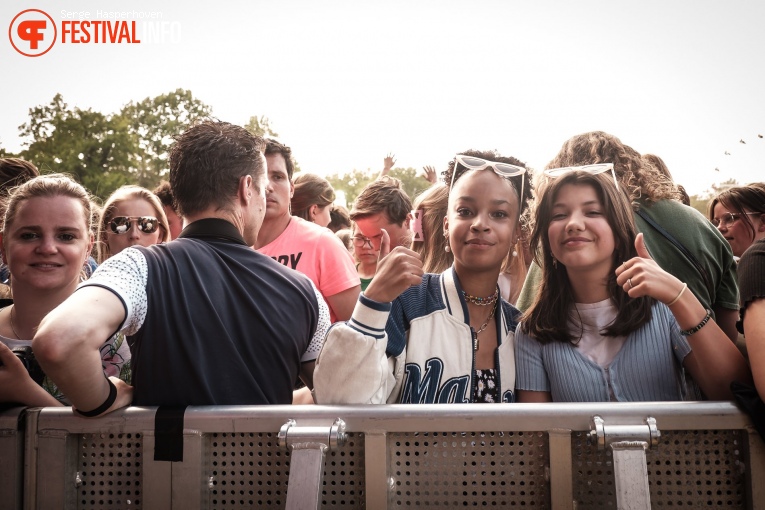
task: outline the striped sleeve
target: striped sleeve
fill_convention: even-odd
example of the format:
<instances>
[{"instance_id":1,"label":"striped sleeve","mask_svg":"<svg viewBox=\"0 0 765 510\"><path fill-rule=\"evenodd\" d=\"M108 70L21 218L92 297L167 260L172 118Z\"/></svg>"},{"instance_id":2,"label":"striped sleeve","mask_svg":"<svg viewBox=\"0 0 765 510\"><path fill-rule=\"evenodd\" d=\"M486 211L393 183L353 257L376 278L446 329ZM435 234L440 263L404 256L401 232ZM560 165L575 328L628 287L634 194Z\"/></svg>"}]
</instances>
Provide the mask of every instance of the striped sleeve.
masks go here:
<instances>
[{"instance_id":1,"label":"striped sleeve","mask_svg":"<svg viewBox=\"0 0 765 510\"><path fill-rule=\"evenodd\" d=\"M521 329L520 323L516 328L515 339L516 390L541 391L550 391L550 383L547 375L542 356L542 347L539 342L525 334Z\"/></svg>"}]
</instances>

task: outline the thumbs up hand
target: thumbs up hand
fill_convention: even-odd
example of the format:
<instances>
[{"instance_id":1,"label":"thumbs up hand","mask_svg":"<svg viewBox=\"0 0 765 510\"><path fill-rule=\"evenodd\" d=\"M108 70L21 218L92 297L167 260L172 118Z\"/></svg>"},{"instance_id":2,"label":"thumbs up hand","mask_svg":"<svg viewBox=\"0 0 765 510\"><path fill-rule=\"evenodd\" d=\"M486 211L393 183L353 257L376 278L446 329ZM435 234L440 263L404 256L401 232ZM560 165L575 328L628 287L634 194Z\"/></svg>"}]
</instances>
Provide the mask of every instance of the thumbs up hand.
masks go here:
<instances>
[{"instance_id":1,"label":"thumbs up hand","mask_svg":"<svg viewBox=\"0 0 765 510\"><path fill-rule=\"evenodd\" d=\"M399 295L411 286L421 284L423 272L422 261L418 253L402 246L390 250L390 237L385 229L381 229L382 237L380 248L380 256L374 278L363 294L370 299L381 303L393 301Z\"/></svg>"},{"instance_id":2,"label":"thumbs up hand","mask_svg":"<svg viewBox=\"0 0 765 510\"><path fill-rule=\"evenodd\" d=\"M683 287L683 283L672 275L663 270L652 258L645 244L643 233L638 233L635 239L635 246L638 256L630 259L616 268L617 282L629 296L635 298L643 296L648 296L667 304L672 301Z\"/></svg>"}]
</instances>

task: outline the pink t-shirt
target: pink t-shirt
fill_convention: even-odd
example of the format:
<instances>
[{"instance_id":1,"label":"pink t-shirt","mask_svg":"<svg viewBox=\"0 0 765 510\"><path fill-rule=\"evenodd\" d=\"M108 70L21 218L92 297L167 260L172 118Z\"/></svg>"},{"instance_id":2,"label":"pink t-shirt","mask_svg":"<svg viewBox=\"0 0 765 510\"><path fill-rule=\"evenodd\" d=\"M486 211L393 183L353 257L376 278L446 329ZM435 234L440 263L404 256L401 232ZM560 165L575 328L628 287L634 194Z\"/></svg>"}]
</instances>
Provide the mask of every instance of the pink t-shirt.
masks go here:
<instances>
[{"instance_id":1,"label":"pink t-shirt","mask_svg":"<svg viewBox=\"0 0 765 510\"><path fill-rule=\"evenodd\" d=\"M269 256L286 266L304 274L311 279L325 299L353 287L360 285L360 280L353 260L349 252L337 236L331 230L293 216L286 229L273 241L257 250ZM330 316L332 323L338 320L330 306Z\"/></svg>"}]
</instances>

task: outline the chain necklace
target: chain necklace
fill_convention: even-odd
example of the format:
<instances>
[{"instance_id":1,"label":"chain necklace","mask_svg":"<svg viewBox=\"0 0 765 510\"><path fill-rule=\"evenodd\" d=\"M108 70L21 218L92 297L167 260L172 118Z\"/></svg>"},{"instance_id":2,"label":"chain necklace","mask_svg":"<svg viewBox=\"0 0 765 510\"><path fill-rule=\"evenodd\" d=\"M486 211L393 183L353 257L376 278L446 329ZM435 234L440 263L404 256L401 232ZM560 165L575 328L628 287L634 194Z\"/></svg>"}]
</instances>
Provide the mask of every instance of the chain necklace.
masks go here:
<instances>
[{"instance_id":1,"label":"chain necklace","mask_svg":"<svg viewBox=\"0 0 765 510\"><path fill-rule=\"evenodd\" d=\"M480 306L488 306L494 304L498 300L499 294L498 289L495 289L494 293L487 297L481 297L473 296L467 293L463 289L462 293L466 301L473 304Z\"/></svg>"},{"instance_id":2,"label":"chain necklace","mask_svg":"<svg viewBox=\"0 0 765 510\"><path fill-rule=\"evenodd\" d=\"M11 309L10 314L10 322L11 328L13 332L16 337L16 339L21 340L21 338L17 332L15 328L13 316L13 312L15 311L15 307L14 305Z\"/></svg>"},{"instance_id":3,"label":"chain necklace","mask_svg":"<svg viewBox=\"0 0 765 510\"><path fill-rule=\"evenodd\" d=\"M474 332L473 338L474 342L474 351L477 351L479 348L479 342L478 335L486 329L494 316L497 309L497 302L495 298L494 304L486 321L480 326L478 330Z\"/></svg>"}]
</instances>

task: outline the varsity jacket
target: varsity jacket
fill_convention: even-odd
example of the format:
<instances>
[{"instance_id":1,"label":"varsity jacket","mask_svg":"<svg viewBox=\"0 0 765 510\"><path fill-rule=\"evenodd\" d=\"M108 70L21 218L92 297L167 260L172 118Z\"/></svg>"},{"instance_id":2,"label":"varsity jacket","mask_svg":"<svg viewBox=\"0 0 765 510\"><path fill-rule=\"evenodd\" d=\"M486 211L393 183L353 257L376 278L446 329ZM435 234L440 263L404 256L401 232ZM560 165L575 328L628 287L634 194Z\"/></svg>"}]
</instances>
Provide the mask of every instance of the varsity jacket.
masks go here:
<instances>
[{"instance_id":1,"label":"varsity jacket","mask_svg":"<svg viewBox=\"0 0 765 510\"><path fill-rule=\"evenodd\" d=\"M408 289L391 303L379 303L360 295L350 320L333 324L329 331L314 371L314 397L319 404L408 403L472 403L475 363L473 344L473 331L468 322L468 313L456 273L451 268L439 275L426 273L420 285ZM520 313L510 303L500 300L501 313L495 315L498 343L496 358L498 393L495 398L500 402L514 402L515 369L514 352L514 333Z\"/></svg>"}]
</instances>

